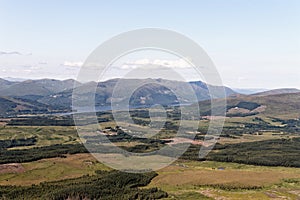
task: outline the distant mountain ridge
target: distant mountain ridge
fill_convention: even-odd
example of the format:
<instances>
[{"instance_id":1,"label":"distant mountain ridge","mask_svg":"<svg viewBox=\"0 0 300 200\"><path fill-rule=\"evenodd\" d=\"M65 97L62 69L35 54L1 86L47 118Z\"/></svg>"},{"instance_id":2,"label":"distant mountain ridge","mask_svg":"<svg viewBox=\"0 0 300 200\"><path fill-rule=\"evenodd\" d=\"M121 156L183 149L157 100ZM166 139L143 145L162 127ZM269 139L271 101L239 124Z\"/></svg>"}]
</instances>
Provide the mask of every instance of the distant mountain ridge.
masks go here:
<instances>
[{"instance_id":1,"label":"distant mountain ridge","mask_svg":"<svg viewBox=\"0 0 300 200\"><path fill-rule=\"evenodd\" d=\"M245 113L250 112L250 114L262 111L255 105L260 105L267 102L263 99L267 99L272 103L275 96L277 100L282 103L280 99L289 102L289 97L295 99L300 94L300 90L296 89L282 89L274 90L248 95L242 95L227 87L217 86L211 86L199 81L187 82L195 93L191 94L190 90L186 90L187 83L178 81L161 79L113 79L97 83L98 82L79 83L72 79L64 80L47 79L33 80L28 80L21 82L17 82L0 79L0 115L31 113L62 112L71 111L72 97L74 84L78 86L83 96L90 96L95 93L91 89L96 87L95 100L96 106L106 106L110 105L112 100L116 102L128 102L134 106L149 106L157 104L170 105L178 104L179 101L188 104L199 102L205 102L205 100L224 98L221 94L225 91L229 107L228 111L230 115L238 115L240 112ZM124 96L136 85L144 85L135 90L129 99ZM125 87L114 94L113 93L116 85L120 80ZM216 95L212 97L209 88L216 91ZM181 99L178 99L172 92L179 93ZM243 101L238 105L239 99ZM197 99L192 99L195 94ZM276 110L275 103L273 109Z\"/></svg>"},{"instance_id":2,"label":"distant mountain ridge","mask_svg":"<svg viewBox=\"0 0 300 200\"><path fill-rule=\"evenodd\" d=\"M4 79L0 79L0 87L1 89L5 89L14 84L15 83Z\"/></svg>"},{"instance_id":3,"label":"distant mountain ridge","mask_svg":"<svg viewBox=\"0 0 300 200\"><path fill-rule=\"evenodd\" d=\"M269 95L284 94L295 93L299 93L300 91L299 89L293 88L282 88L278 89L270 90L266 91L257 93L251 95L256 96L265 96Z\"/></svg>"},{"instance_id":4,"label":"distant mountain ridge","mask_svg":"<svg viewBox=\"0 0 300 200\"><path fill-rule=\"evenodd\" d=\"M206 100L211 98L209 90L207 85L200 81L189 82L189 84L194 91L194 95L188 89L187 91L185 82L161 79L113 79L98 83L92 82L82 84L71 79L65 80L46 79L34 80L28 80L21 82L13 82L2 79L0 79L0 97L10 97L12 104L16 106L15 111L21 112L25 110L28 112L31 110L40 110L42 104L43 106L49 110L71 110L73 89L75 82L79 89L80 88L84 95L88 96L92 93L91 88L96 87L96 91L95 95L96 101L96 106L105 106L110 105L112 98L112 94L117 83L121 80L126 87L116 93L117 98L119 102L129 101L132 105L141 106L147 106L157 104L164 104L166 105L175 104L179 101L171 91L179 92L181 97L180 101L186 103L194 103L193 96L196 95L196 101ZM213 90L217 91L215 96L213 98L218 98L222 97L222 91L225 91L227 97L236 93L228 87L216 86L209 86ZM143 85L135 91L129 100L123 97L128 93L128 88L133 88L137 84ZM35 108L33 105L39 105ZM30 106L26 106L29 102Z\"/></svg>"},{"instance_id":5,"label":"distant mountain ridge","mask_svg":"<svg viewBox=\"0 0 300 200\"><path fill-rule=\"evenodd\" d=\"M20 96L33 95L42 96L49 95L51 94L60 92L64 90L70 89L73 87L75 80L70 79L61 81L60 80L50 79L28 80L21 82L12 82L2 79L0 79L0 96L14 96L12 97ZM5 86L6 87L1 87L1 81Z\"/></svg>"},{"instance_id":6,"label":"distant mountain ridge","mask_svg":"<svg viewBox=\"0 0 300 200\"><path fill-rule=\"evenodd\" d=\"M196 102L192 100L195 93L197 99L196 101L206 100L211 98L209 90L205 83L201 82L189 82L189 84L194 91L194 94L191 94L189 90L186 89L186 83L184 82L170 80L160 79L151 79L150 84L148 79L121 79L121 85L127 86L116 92L114 98L112 94L115 88L116 84L119 84L120 79L112 79L104 82L96 83L95 82L83 84L79 87L82 92L81 96L90 96L93 91L90 91L92 86L96 87L96 91L95 95L96 101L96 106L106 106L111 104L111 100L116 100L120 102L130 102L130 105L137 106L160 104L170 105L171 104L175 104L179 102L190 103ZM71 105L72 98L72 94L73 90L69 89L61 92L54 95L47 96L39 100L40 102L51 105L58 105L67 104ZM222 90L225 90L226 96L232 95L236 93L229 88L218 86L210 86L211 89L217 90L217 96L212 98L221 98ZM137 85L143 85L142 87L137 89L132 95L130 99L128 99L125 97L128 92ZM175 95L171 91L171 90L180 94L181 99L177 99Z\"/></svg>"},{"instance_id":7,"label":"distant mountain ridge","mask_svg":"<svg viewBox=\"0 0 300 200\"><path fill-rule=\"evenodd\" d=\"M236 92L242 94L248 95L262 92L268 91L268 89L260 88L231 88Z\"/></svg>"},{"instance_id":8,"label":"distant mountain ridge","mask_svg":"<svg viewBox=\"0 0 300 200\"><path fill-rule=\"evenodd\" d=\"M19 78L9 77L5 77L2 79L12 82L22 82L30 79Z\"/></svg>"}]
</instances>

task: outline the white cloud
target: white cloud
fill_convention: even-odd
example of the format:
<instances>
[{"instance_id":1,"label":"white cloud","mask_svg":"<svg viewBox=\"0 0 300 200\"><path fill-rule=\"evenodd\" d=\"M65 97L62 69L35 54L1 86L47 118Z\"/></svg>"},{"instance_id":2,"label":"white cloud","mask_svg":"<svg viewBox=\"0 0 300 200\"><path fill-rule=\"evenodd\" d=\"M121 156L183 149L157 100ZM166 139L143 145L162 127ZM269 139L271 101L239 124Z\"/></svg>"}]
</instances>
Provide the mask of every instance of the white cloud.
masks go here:
<instances>
[{"instance_id":1,"label":"white cloud","mask_svg":"<svg viewBox=\"0 0 300 200\"><path fill-rule=\"evenodd\" d=\"M69 67L81 67L83 64L83 62L75 62L65 61L62 65Z\"/></svg>"},{"instance_id":2,"label":"white cloud","mask_svg":"<svg viewBox=\"0 0 300 200\"><path fill-rule=\"evenodd\" d=\"M147 69L152 68L150 69L157 68L175 68L182 69L191 68L192 66L186 61L183 59L171 60L153 59L155 60L145 59L140 59L132 62L126 62L122 65L118 67L121 69L126 69L124 70L130 69L143 68Z\"/></svg>"},{"instance_id":3,"label":"white cloud","mask_svg":"<svg viewBox=\"0 0 300 200\"><path fill-rule=\"evenodd\" d=\"M23 65L19 66L9 66L3 67L1 66L0 68L2 73L6 73L10 75L8 76L16 76L24 74L33 73L33 72L37 73L41 72L42 68L43 67L28 65L21 66Z\"/></svg>"},{"instance_id":4,"label":"white cloud","mask_svg":"<svg viewBox=\"0 0 300 200\"><path fill-rule=\"evenodd\" d=\"M38 66L32 66L28 69L33 70L39 70L43 68L39 66Z\"/></svg>"},{"instance_id":5,"label":"white cloud","mask_svg":"<svg viewBox=\"0 0 300 200\"><path fill-rule=\"evenodd\" d=\"M30 53L24 54L17 51L8 52L2 51L0 51L0 55L23 55L28 56L33 54Z\"/></svg>"},{"instance_id":6,"label":"white cloud","mask_svg":"<svg viewBox=\"0 0 300 200\"><path fill-rule=\"evenodd\" d=\"M37 63L40 65L45 65L49 64L45 61L41 61Z\"/></svg>"}]
</instances>

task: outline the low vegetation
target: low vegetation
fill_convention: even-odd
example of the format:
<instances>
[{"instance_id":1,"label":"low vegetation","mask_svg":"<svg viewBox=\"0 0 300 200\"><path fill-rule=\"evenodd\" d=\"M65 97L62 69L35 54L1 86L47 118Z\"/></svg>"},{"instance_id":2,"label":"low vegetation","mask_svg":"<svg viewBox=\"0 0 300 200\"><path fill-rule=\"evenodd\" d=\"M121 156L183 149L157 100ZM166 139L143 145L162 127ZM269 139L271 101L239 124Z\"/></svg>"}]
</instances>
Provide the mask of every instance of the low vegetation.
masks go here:
<instances>
[{"instance_id":1,"label":"low vegetation","mask_svg":"<svg viewBox=\"0 0 300 200\"><path fill-rule=\"evenodd\" d=\"M4 149L0 149L0 153L1 155L0 160L0 164L9 163L16 163L29 162L39 160L45 158L61 157L65 157L65 154L69 154L84 153L88 152L82 144L59 144L55 145L41 147L38 147L27 149L10 150Z\"/></svg>"},{"instance_id":2,"label":"low vegetation","mask_svg":"<svg viewBox=\"0 0 300 200\"><path fill-rule=\"evenodd\" d=\"M51 182L45 182L37 185L27 186L0 186L0 195L1 199L49 199L53 200L70 199L103 199L107 200L124 199L159 199L167 196L167 193L156 188L140 189L137 187L145 186L150 183L150 182L157 174L153 172L145 174L132 174L115 171L97 171L96 175L90 176L88 175L77 178Z\"/></svg>"},{"instance_id":3,"label":"low vegetation","mask_svg":"<svg viewBox=\"0 0 300 200\"><path fill-rule=\"evenodd\" d=\"M256 165L275 166L300 167L299 155L300 147L300 138L292 138L288 139L281 139L261 141L253 142L249 142L234 144L216 145L215 150L209 154L207 159L210 160L226 162L232 162L250 164Z\"/></svg>"}]
</instances>

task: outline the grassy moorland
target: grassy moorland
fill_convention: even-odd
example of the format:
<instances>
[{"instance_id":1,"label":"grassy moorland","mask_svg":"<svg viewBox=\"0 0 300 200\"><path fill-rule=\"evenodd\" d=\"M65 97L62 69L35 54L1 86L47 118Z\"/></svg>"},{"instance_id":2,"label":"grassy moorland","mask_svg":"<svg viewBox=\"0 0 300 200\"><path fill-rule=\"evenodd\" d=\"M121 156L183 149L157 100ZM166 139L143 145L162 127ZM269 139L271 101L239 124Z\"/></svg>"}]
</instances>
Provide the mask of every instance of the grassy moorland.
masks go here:
<instances>
[{"instance_id":1,"label":"grassy moorland","mask_svg":"<svg viewBox=\"0 0 300 200\"><path fill-rule=\"evenodd\" d=\"M19 164L19 168L22 168L21 172L17 168L9 171L9 165L2 165L2 172L0 175L0 185L18 185L29 186L32 184L37 184L46 181L50 181L61 180L69 178L74 178L89 174L90 175L94 175L96 170L109 170L111 169L102 164L97 161L94 157L87 153L81 154L68 155L64 158L60 157L51 158L38 160L39 161L26 162Z\"/></svg>"},{"instance_id":2,"label":"grassy moorland","mask_svg":"<svg viewBox=\"0 0 300 200\"><path fill-rule=\"evenodd\" d=\"M292 102L299 99L292 96L290 101L286 95L282 97L288 102L283 107L289 110L278 114L279 110L274 108L277 100L263 97L243 97L242 102L229 99L228 111L231 117L226 117L223 131L213 151L204 159L199 160L198 155L206 131L209 125L209 119L204 117L200 119L184 119L186 128L198 126L198 130L190 133L195 135L194 143L178 161L156 173L135 175L116 172L95 160L87 151L81 142L96 143L100 140L98 135L86 135L81 141L71 121L71 116L52 118L33 116L19 119L15 117L11 122L7 119L3 120L0 127L0 199L71 199L96 198L109 199L192 199L299 199L300 193L300 165L299 161L300 131L299 113ZM142 138L134 137L117 127L110 113L98 113L98 118L100 123L99 130L105 130L110 141L128 151L141 153L153 151L167 145L179 145L183 142L192 142L184 138L171 142L167 140L175 136L179 123L179 114L173 110L168 110L169 118L162 131L154 137L148 138ZM142 109L130 112L135 122L134 128L143 131L149 124L149 114ZM261 109L256 112L248 111L257 108ZM103 148L107 154L111 153L109 149ZM262 107L269 100L269 107ZM244 108L238 110L237 105ZM47 126L48 121L52 126ZM124 196L117 195L122 193Z\"/></svg>"},{"instance_id":3,"label":"grassy moorland","mask_svg":"<svg viewBox=\"0 0 300 200\"><path fill-rule=\"evenodd\" d=\"M257 166L241 164L210 161L201 162L191 161L185 161L181 160L168 167L158 171L158 176L153 179L148 187L156 186L169 193L168 199L197 199L202 199L203 195L212 199L216 199L220 198L225 199L269 199L273 198L280 199L284 199L288 197L290 199L298 199L300 191L300 171L298 168L278 167L271 167Z\"/></svg>"},{"instance_id":4,"label":"grassy moorland","mask_svg":"<svg viewBox=\"0 0 300 200\"><path fill-rule=\"evenodd\" d=\"M29 148L47 146L57 144L72 144L77 143L80 141L78 137L77 133L74 127L66 126L0 126L0 140L8 140L26 138L36 138L37 142L34 145L12 148L15 149Z\"/></svg>"}]
</instances>

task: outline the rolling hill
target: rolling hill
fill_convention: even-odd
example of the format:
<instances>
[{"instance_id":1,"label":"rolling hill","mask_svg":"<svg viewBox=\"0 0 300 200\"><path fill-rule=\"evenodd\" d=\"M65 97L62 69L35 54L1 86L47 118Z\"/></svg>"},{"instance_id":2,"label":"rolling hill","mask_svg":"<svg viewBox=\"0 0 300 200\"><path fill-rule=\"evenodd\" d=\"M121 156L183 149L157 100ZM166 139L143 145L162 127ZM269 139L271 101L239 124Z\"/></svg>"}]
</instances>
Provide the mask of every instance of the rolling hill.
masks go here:
<instances>
[{"instance_id":1,"label":"rolling hill","mask_svg":"<svg viewBox=\"0 0 300 200\"><path fill-rule=\"evenodd\" d=\"M92 86L96 87L95 100L97 106L106 106L111 104L111 99L115 102L130 102L130 105L137 106L147 106L157 104L162 104L167 105L174 104L178 104L178 102L183 102L188 104L197 101L205 100L211 98L209 90L206 84L202 82L191 82L189 83L194 92L192 95L190 90L186 90L186 83L184 82L159 79L112 79L107 81L98 83L92 82L81 85L78 89L80 89L80 96L84 97L89 96L93 93ZM73 89L69 89L58 93L46 96L38 100L40 102L49 105L56 106L60 105L71 106ZM225 89L226 95L229 96L237 93L226 87L214 86L210 86L210 88L217 92L213 98L218 98L222 97L221 93L223 89ZM113 94L116 84L120 84L121 81L121 85L126 85ZM134 91L130 99L126 98L128 91ZM175 93L180 94L178 100L174 93ZM193 100L194 95L195 94L198 99ZM135 88L140 85L142 87Z\"/></svg>"},{"instance_id":2,"label":"rolling hill","mask_svg":"<svg viewBox=\"0 0 300 200\"><path fill-rule=\"evenodd\" d=\"M280 88L282 89L278 89L270 90L266 91L253 94L251 95L258 96L265 96L279 94L297 93L299 93L300 91L299 89L293 88Z\"/></svg>"},{"instance_id":3,"label":"rolling hill","mask_svg":"<svg viewBox=\"0 0 300 200\"><path fill-rule=\"evenodd\" d=\"M10 97L0 97L0 116L9 116L18 114L35 113L45 113L49 111L47 110L50 110L55 109L48 106L37 102L30 103L23 100Z\"/></svg>"},{"instance_id":4,"label":"rolling hill","mask_svg":"<svg viewBox=\"0 0 300 200\"><path fill-rule=\"evenodd\" d=\"M272 117L277 116L275 117L288 118L300 118L300 92L298 93L288 93L265 95L237 95L227 98L226 113L227 117L242 117L256 115L262 115ZM211 111L211 102L208 100L199 102L199 105L202 115L210 115ZM222 101L219 99L214 99L216 107L221 106ZM192 110L195 105L195 104L191 106ZM221 111L219 114L222 115Z\"/></svg>"},{"instance_id":5,"label":"rolling hill","mask_svg":"<svg viewBox=\"0 0 300 200\"><path fill-rule=\"evenodd\" d=\"M72 88L74 84L74 80L69 79L67 80L60 81L60 80L51 79L29 80L28 80L21 82L12 82L2 79L0 81L0 96L5 96L18 97L31 95L40 96L44 96L63 91L64 90L70 89Z\"/></svg>"},{"instance_id":6,"label":"rolling hill","mask_svg":"<svg viewBox=\"0 0 300 200\"><path fill-rule=\"evenodd\" d=\"M14 84L16 83L14 82L3 79L0 78L0 87L1 89L5 89L13 85Z\"/></svg>"}]
</instances>

